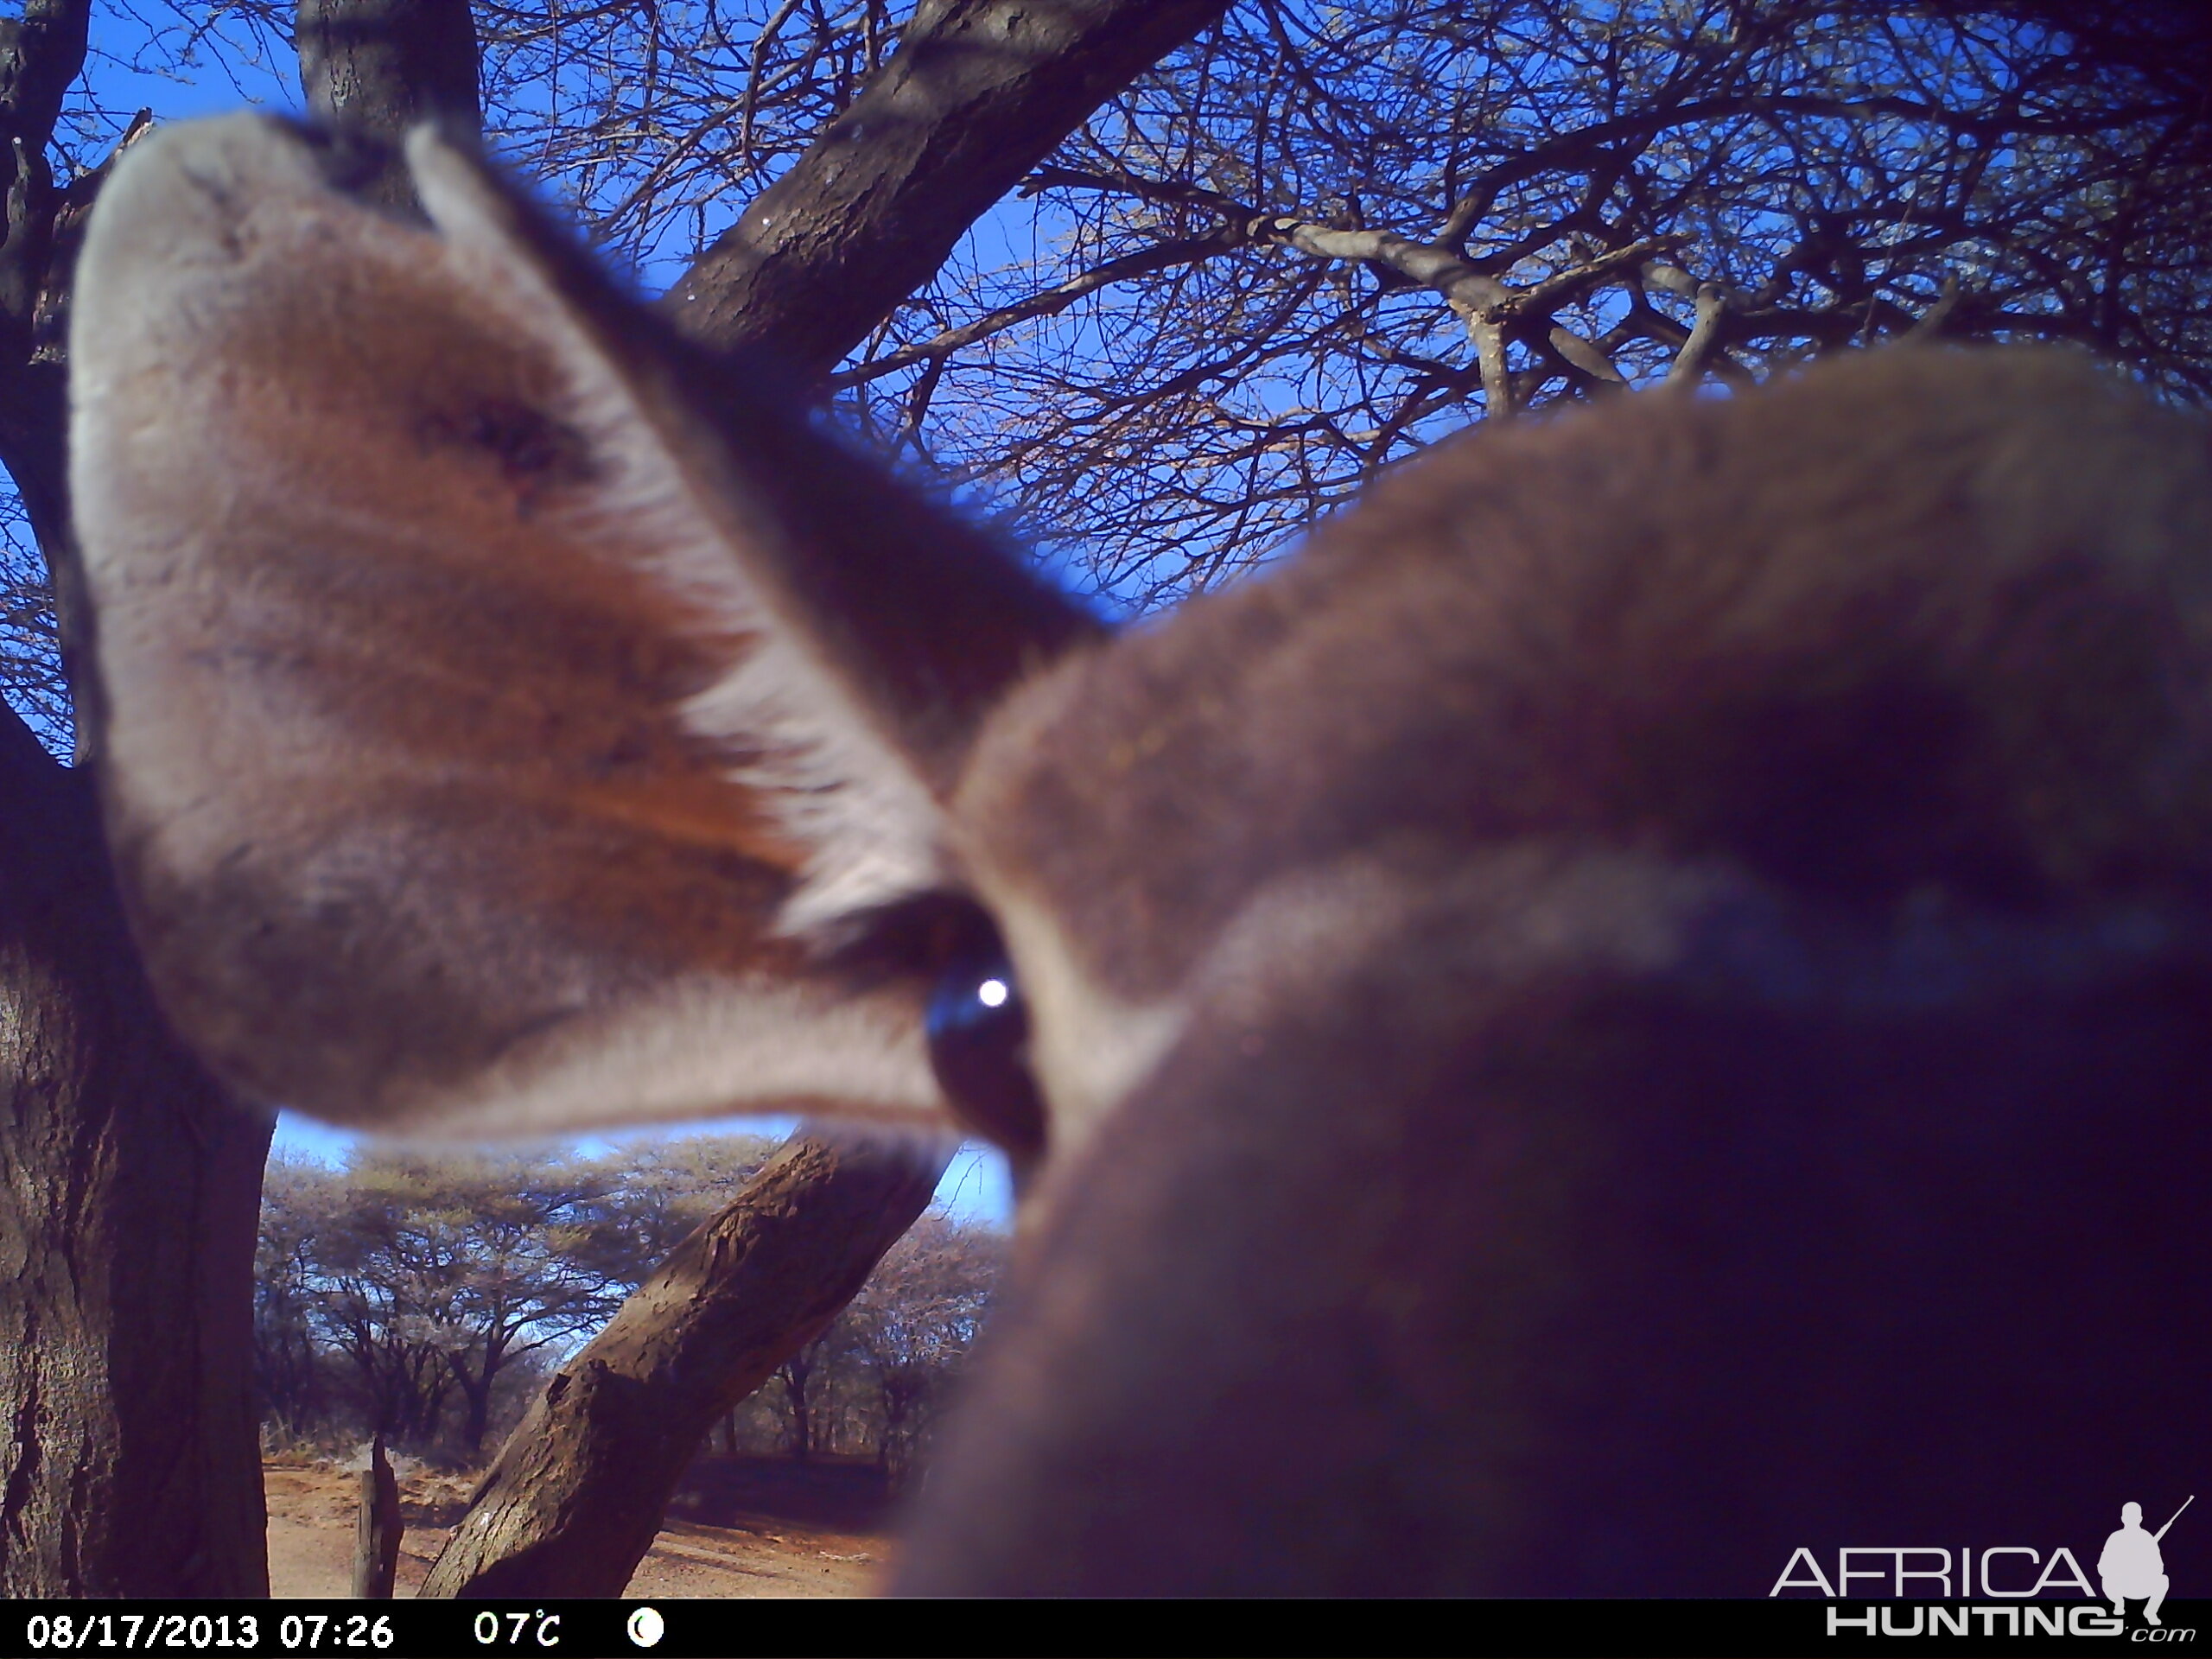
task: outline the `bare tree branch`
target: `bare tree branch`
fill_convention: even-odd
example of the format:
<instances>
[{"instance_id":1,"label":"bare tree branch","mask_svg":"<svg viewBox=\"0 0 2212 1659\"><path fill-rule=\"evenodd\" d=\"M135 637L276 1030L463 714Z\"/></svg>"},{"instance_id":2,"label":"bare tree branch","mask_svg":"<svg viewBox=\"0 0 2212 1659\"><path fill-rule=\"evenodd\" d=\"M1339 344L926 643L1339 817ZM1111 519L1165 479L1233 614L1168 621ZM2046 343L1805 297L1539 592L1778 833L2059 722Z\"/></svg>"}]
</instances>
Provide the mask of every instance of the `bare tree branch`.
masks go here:
<instances>
[{"instance_id":1,"label":"bare tree branch","mask_svg":"<svg viewBox=\"0 0 2212 1659\"><path fill-rule=\"evenodd\" d=\"M1715 348L1720 323L1726 312L1726 293L1716 283L1700 284L1696 296L1696 321L1678 352L1667 378L1673 384L1694 384L1702 376L1707 360Z\"/></svg>"},{"instance_id":2,"label":"bare tree branch","mask_svg":"<svg viewBox=\"0 0 2212 1659\"><path fill-rule=\"evenodd\" d=\"M690 339L724 353L764 345L805 373L823 374L937 269L976 216L1011 189L1035 162L1133 76L1221 15L1228 0L1066 0L1048 8L1018 0L933 0L920 10L887 70L793 168L753 203L737 226L696 260L665 299L672 317Z\"/></svg>"},{"instance_id":3,"label":"bare tree branch","mask_svg":"<svg viewBox=\"0 0 2212 1659\"><path fill-rule=\"evenodd\" d=\"M860 385L918 363L938 360L1025 321L1060 313L1080 299L1114 283L1221 253L1228 245L1217 238L1166 244L1104 264L970 321L830 376L833 388Z\"/></svg>"}]
</instances>

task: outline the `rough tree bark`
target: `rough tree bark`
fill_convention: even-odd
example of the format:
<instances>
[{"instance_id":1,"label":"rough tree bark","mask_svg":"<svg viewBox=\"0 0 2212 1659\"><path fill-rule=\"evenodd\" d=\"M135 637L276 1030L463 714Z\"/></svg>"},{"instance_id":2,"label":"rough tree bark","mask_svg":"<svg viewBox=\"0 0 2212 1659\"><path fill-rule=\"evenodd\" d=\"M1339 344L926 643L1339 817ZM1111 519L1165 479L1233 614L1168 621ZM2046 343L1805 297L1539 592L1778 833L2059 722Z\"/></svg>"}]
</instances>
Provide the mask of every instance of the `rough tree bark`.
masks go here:
<instances>
[{"instance_id":1,"label":"rough tree bark","mask_svg":"<svg viewBox=\"0 0 2212 1659\"><path fill-rule=\"evenodd\" d=\"M696 1235L555 1382L505 1443L420 1594L489 1597L618 1594L651 1542L677 1478L713 1422L821 1329L925 1206L947 1159L905 1148L799 1140ZM883 73L665 297L672 326L707 350L736 353L769 345L787 370L819 378L939 264L966 228L1121 86L1226 10L1226 0L925 0Z\"/></svg>"},{"instance_id":2,"label":"rough tree bark","mask_svg":"<svg viewBox=\"0 0 2212 1659\"><path fill-rule=\"evenodd\" d=\"M466 0L300 0L296 14L296 40L302 89L311 115L327 125L362 131L389 142L423 121L434 121L473 136L481 133L480 43ZM394 152L376 178L354 186L362 196L390 207L413 207L413 194L404 161Z\"/></svg>"},{"instance_id":3,"label":"rough tree bark","mask_svg":"<svg viewBox=\"0 0 2212 1659\"><path fill-rule=\"evenodd\" d=\"M233 1108L162 1027L137 965L105 862L87 775L53 761L13 715L0 711L0 1402L9 1428L0 1501L0 1595L265 1596L264 1524L251 1380L251 1283L257 1201L271 1123Z\"/></svg>"},{"instance_id":4,"label":"rough tree bark","mask_svg":"<svg viewBox=\"0 0 2212 1659\"><path fill-rule=\"evenodd\" d=\"M0 708L0 1407L9 1430L0 1460L0 1596L265 1596L264 1524L251 1385L251 1273L259 1182L270 1122L233 1109L162 1025L138 969L105 861L88 775L53 760L14 715ZM21 19L0 22L0 166L7 176L5 240L0 240L0 449L49 558L67 575L62 364L54 343L73 231L98 178L57 193L42 160L63 95L83 66L88 0L30 0Z\"/></svg>"},{"instance_id":5,"label":"rough tree bark","mask_svg":"<svg viewBox=\"0 0 2212 1659\"><path fill-rule=\"evenodd\" d=\"M944 1160L906 1142L798 1139L784 1147L729 1205L690 1235L588 1345L560 1370L505 1445L418 1594L427 1597L619 1596L658 1532L669 1495L712 1424L836 1315L932 1195Z\"/></svg>"}]
</instances>

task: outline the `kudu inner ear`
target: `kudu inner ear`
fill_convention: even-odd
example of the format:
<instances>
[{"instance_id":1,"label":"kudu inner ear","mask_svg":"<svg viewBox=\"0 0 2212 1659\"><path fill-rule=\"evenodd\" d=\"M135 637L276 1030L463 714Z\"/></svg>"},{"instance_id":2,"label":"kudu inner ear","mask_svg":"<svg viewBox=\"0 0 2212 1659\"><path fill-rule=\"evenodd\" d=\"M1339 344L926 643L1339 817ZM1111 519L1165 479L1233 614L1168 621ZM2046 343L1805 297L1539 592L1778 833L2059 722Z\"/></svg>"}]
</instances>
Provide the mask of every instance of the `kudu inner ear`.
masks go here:
<instances>
[{"instance_id":1,"label":"kudu inner ear","mask_svg":"<svg viewBox=\"0 0 2212 1659\"><path fill-rule=\"evenodd\" d=\"M808 934L942 883L938 793L974 726L1020 668L1084 631L1077 613L963 529L739 378L704 401L659 333L471 160L423 135L410 149L433 234L333 193L310 143L282 124L238 118L169 130L133 149L105 190L80 263L73 325L73 496L95 612L101 779L118 871L159 992L177 1026L237 1087L329 1116L461 1134L743 1109L932 1113L942 1109L921 1033L925 979L855 977L809 944Z\"/></svg>"}]
</instances>

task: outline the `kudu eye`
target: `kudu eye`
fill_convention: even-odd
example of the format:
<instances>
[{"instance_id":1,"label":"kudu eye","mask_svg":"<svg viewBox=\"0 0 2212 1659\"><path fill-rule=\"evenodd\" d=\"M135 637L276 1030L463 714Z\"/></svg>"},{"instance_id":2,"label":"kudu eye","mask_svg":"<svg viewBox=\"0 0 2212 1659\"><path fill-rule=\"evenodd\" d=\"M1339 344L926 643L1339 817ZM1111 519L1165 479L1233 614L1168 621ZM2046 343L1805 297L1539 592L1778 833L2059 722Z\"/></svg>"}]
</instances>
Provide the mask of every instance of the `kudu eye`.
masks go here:
<instances>
[{"instance_id":1,"label":"kudu eye","mask_svg":"<svg viewBox=\"0 0 2212 1659\"><path fill-rule=\"evenodd\" d=\"M1035 1164L1046 1146L1044 1106L1027 1065L1028 1020L1011 962L995 930L988 927L944 960L930 998L925 1023L934 1072L962 1122L988 1136L1005 1151L1018 1174Z\"/></svg>"}]
</instances>

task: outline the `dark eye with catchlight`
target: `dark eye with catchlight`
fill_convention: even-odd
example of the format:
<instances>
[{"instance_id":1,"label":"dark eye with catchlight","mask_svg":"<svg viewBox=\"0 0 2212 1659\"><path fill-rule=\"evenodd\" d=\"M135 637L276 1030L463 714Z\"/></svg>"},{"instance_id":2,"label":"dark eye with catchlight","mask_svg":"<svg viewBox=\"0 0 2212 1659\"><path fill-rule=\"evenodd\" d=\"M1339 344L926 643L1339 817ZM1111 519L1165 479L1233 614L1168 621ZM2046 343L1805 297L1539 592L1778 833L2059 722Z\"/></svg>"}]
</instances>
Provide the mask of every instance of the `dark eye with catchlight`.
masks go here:
<instances>
[{"instance_id":1,"label":"dark eye with catchlight","mask_svg":"<svg viewBox=\"0 0 2212 1659\"><path fill-rule=\"evenodd\" d=\"M1046 1147L1045 1109L1027 1065L1027 1019L1012 964L995 929L986 922L944 960L927 1007L925 1026L933 1069L953 1109L964 1124L988 1136L1003 1148L1018 1175L1034 1165Z\"/></svg>"}]
</instances>

